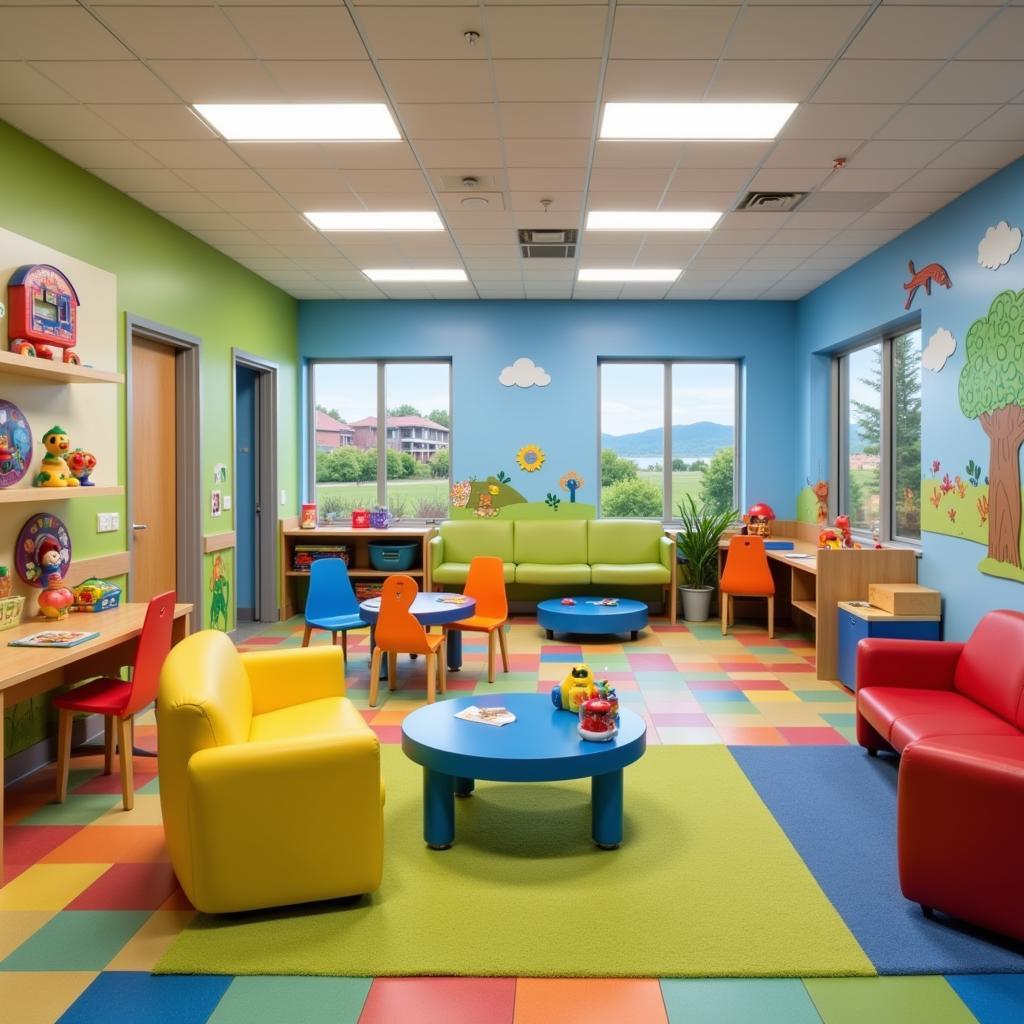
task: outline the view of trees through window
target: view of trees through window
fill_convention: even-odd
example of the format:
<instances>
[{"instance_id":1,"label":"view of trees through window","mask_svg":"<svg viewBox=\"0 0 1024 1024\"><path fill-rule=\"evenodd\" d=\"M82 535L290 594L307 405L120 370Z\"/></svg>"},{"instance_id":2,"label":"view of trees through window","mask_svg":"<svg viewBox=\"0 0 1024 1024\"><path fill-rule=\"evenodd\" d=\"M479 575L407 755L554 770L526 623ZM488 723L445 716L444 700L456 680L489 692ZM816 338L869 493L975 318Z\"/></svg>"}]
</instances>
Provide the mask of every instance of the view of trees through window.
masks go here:
<instances>
[{"instance_id":1,"label":"view of trees through window","mask_svg":"<svg viewBox=\"0 0 1024 1024\"><path fill-rule=\"evenodd\" d=\"M444 518L447 514L449 489L450 416L449 397L450 366L446 363L389 363L383 367L383 395L387 418L384 432L378 428L380 366L376 363L323 363L313 364L316 499L321 520L347 522L353 509L386 505L395 517L422 519ZM382 450L386 469L378 481L378 469Z\"/></svg>"},{"instance_id":2,"label":"view of trees through window","mask_svg":"<svg viewBox=\"0 0 1024 1024\"><path fill-rule=\"evenodd\" d=\"M735 363L685 362L606 363L601 364L601 496L600 509L602 516L670 519L678 516L678 507L686 494L718 511L735 507L735 451L734 438L737 398L737 369ZM670 392L666 395L666 374L670 374ZM666 453L666 423L669 427ZM666 475L666 458L671 465Z\"/></svg>"}]
</instances>

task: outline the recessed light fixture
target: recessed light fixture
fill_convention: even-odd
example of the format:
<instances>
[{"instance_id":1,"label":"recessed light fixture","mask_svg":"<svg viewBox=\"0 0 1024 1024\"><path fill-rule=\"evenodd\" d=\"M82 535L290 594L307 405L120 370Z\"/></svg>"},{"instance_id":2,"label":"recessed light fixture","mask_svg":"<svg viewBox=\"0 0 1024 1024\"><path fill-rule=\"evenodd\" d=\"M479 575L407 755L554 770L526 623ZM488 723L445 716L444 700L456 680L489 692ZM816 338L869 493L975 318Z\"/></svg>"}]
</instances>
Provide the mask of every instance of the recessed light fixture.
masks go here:
<instances>
[{"instance_id":1,"label":"recessed light fixture","mask_svg":"<svg viewBox=\"0 0 1024 1024\"><path fill-rule=\"evenodd\" d=\"M644 268L622 269L590 268L580 268L577 279L581 282L613 282L628 283L647 282L670 283L675 281L682 273L681 268Z\"/></svg>"},{"instance_id":2,"label":"recessed light fixture","mask_svg":"<svg viewBox=\"0 0 1024 1024\"><path fill-rule=\"evenodd\" d=\"M338 104L196 104L193 108L228 141L324 141L399 140L401 135L386 104L378 103L342 103Z\"/></svg>"},{"instance_id":3,"label":"recessed light fixture","mask_svg":"<svg viewBox=\"0 0 1024 1024\"><path fill-rule=\"evenodd\" d=\"M311 211L303 214L319 231L369 232L386 231L442 231L444 227L437 213L433 211Z\"/></svg>"},{"instance_id":4,"label":"recessed light fixture","mask_svg":"<svg viewBox=\"0 0 1024 1024\"><path fill-rule=\"evenodd\" d=\"M690 140L757 140L774 139L797 107L796 103L606 103L599 136L603 139Z\"/></svg>"},{"instance_id":5,"label":"recessed light fixture","mask_svg":"<svg viewBox=\"0 0 1024 1024\"><path fill-rule=\"evenodd\" d=\"M400 268L389 268L387 269L365 269L361 272L372 281L381 283L390 282L421 282L446 283L467 282L467 276L463 269L415 268L404 269Z\"/></svg>"},{"instance_id":6,"label":"recessed light fixture","mask_svg":"<svg viewBox=\"0 0 1024 1024\"><path fill-rule=\"evenodd\" d=\"M707 211L593 211L588 213L585 226L586 230L633 231L706 231L712 229L722 215L721 212Z\"/></svg>"}]
</instances>

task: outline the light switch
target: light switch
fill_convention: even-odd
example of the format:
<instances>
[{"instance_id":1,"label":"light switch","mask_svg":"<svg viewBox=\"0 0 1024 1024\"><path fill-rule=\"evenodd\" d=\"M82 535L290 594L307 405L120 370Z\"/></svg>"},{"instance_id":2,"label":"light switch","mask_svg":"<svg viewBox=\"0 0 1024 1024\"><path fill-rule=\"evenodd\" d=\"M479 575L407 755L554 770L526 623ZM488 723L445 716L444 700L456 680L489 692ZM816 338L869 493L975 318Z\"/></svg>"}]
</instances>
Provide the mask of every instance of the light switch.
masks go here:
<instances>
[{"instance_id":1,"label":"light switch","mask_svg":"<svg viewBox=\"0 0 1024 1024\"><path fill-rule=\"evenodd\" d=\"M282 489L279 496L279 504L283 506L287 503L287 498L286 491Z\"/></svg>"},{"instance_id":2,"label":"light switch","mask_svg":"<svg viewBox=\"0 0 1024 1024\"><path fill-rule=\"evenodd\" d=\"M230 495L224 495L222 499L223 510L231 510L232 506L232 499Z\"/></svg>"}]
</instances>

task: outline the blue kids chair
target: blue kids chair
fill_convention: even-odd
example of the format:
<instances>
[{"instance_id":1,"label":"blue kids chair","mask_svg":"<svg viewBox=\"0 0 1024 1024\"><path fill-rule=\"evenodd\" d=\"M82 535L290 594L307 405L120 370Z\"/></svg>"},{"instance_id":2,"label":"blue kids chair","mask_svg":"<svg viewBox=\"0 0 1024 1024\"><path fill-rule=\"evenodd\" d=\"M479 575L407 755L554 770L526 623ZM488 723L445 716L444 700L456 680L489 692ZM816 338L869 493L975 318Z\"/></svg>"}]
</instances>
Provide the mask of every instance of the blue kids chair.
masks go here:
<instances>
[{"instance_id":1,"label":"blue kids chair","mask_svg":"<svg viewBox=\"0 0 1024 1024\"><path fill-rule=\"evenodd\" d=\"M332 643L336 645L338 632L342 633L342 647L344 658L347 664L347 630L366 627L368 623L361 617L358 602L349 578L345 562L339 558L324 558L312 562L309 587L305 608L305 628L302 647L308 646L313 629L331 630Z\"/></svg>"}]
</instances>

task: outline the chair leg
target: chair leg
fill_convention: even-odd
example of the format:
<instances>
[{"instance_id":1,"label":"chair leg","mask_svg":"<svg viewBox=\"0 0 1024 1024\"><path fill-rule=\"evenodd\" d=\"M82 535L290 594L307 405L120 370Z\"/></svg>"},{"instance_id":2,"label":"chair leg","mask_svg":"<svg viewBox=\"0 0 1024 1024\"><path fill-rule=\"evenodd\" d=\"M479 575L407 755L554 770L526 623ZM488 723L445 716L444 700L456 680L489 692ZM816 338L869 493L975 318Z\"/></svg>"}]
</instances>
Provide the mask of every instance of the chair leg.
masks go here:
<instances>
[{"instance_id":1,"label":"chair leg","mask_svg":"<svg viewBox=\"0 0 1024 1024\"><path fill-rule=\"evenodd\" d=\"M773 640L774 634L774 596L768 596L767 601L768 627L768 638Z\"/></svg>"},{"instance_id":2,"label":"chair leg","mask_svg":"<svg viewBox=\"0 0 1024 1024\"><path fill-rule=\"evenodd\" d=\"M398 653L390 650L387 654L388 678L389 690L393 691L397 690L397 675Z\"/></svg>"},{"instance_id":3,"label":"chair leg","mask_svg":"<svg viewBox=\"0 0 1024 1024\"><path fill-rule=\"evenodd\" d=\"M729 616L729 604L730 598L728 593L723 592L721 595L721 606L720 610L721 624L721 629L722 635L728 634Z\"/></svg>"},{"instance_id":4,"label":"chair leg","mask_svg":"<svg viewBox=\"0 0 1024 1024\"><path fill-rule=\"evenodd\" d=\"M338 631L332 629L332 646L337 646L337 641Z\"/></svg>"},{"instance_id":5,"label":"chair leg","mask_svg":"<svg viewBox=\"0 0 1024 1024\"><path fill-rule=\"evenodd\" d=\"M435 687L437 657L436 653L426 654L427 692L428 703L434 703L436 698Z\"/></svg>"},{"instance_id":6,"label":"chair leg","mask_svg":"<svg viewBox=\"0 0 1024 1024\"><path fill-rule=\"evenodd\" d=\"M310 642L313 627L307 624L305 627L304 632L302 643L302 647L308 647Z\"/></svg>"},{"instance_id":7,"label":"chair leg","mask_svg":"<svg viewBox=\"0 0 1024 1024\"><path fill-rule=\"evenodd\" d=\"M133 756L132 738L133 726L133 716L117 716L116 720L117 728L123 801L124 809L128 811L132 810L134 805Z\"/></svg>"},{"instance_id":8,"label":"chair leg","mask_svg":"<svg viewBox=\"0 0 1024 1024\"><path fill-rule=\"evenodd\" d=\"M347 631L342 631L341 635L342 639L343 665L347 666Z\"/></svg>"},{"instance_id":9,"label":"chair leg","mask_svg":"<svg viewBox=\"0 0 1024 1024\"><path fill-rule=\"evenodd\" d=\"M507 674L509 671L509 666L507 644L507 640L505 632L505 626L503 623L498 629L498 639L502 658L503 670Z\"/></svg>"},{"instance_id":10,"label":"chair leg","mask_svg":"<svg viewBox=\"0 0 1024 1024\"><path fill-rule=\"evenodd\" d=\"M58 803L62 803L66 800L71 746L71 732L73 720L72 711L60 709L58 723L58 749L56 799Z\"/></svg>"},{"instance_id":11,"label":"chair leg","mask_svg":"<svg viewBox=\"0 0 1024 1024\"><path fill-rule=\"evenodd\" d=\"M437 654L437 673L438 687L441 693L446 693L447 685L447 634L445 634L444 642L439 646Z\"/></svg>"},{"instance_id":12,"label":"chair leg","mask_svg":"<svg viewBox=\"0 0 1024 1024\"><path fill-rule=\"evenodd\" d=\"M487 636L488 643L487 658L487 679L489 684L494 684L496 645L496 641L495 630L489 630Z\"/></svg>"},{"instance_id":13,"label":"chair leg","mask_svg":"<svg viewBox=\"0 0 1024 1024\"><path fill-rule=\"evenodd\" d=\"M382 650L379 646L375 646L372 653L370 670L369 696L368 701L370 706L375 707L377 703Z\"/></svg>"},{"instance_id":14,"label":"chair leg","mask_svg":"<svg viewBox=\"0 0 1024 1024\"><path fill-rule=\"evenodd\" d=\"M115 733L113 720L111 716L104 716L104 769L103 774L108 775L112 774L113 766L113 759L115 748Z\"/></svg>"}]
</instances>

